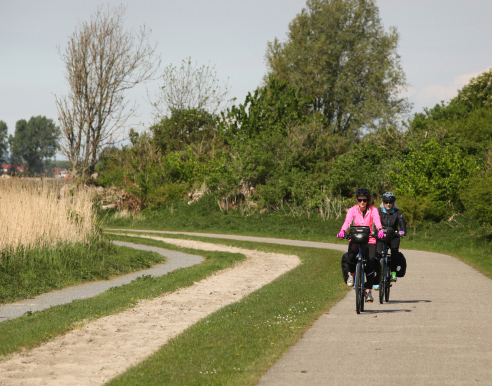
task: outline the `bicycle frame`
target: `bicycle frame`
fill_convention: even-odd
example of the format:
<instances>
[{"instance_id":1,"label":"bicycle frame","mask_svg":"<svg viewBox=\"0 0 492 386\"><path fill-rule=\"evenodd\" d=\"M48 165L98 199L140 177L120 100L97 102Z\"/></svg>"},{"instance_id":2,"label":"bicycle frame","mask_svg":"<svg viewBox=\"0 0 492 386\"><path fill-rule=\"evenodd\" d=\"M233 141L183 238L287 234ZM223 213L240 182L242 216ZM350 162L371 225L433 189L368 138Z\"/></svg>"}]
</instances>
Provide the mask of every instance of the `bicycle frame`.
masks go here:
<instances>
[{"instance_id":1,"label":"bicycle frame","mask_svg":"<svg viewBox=\"0 0 492 386\"><path fill-rule=\"evenodd\" d=\"M388 274L389 270L388 245L384 241L382 248L382 260L381 258L382 265L380 282L379 295L380 304L383 304L383 300L389 301L389 296L391 284L389 278Z\"/></svg>"},{"instance_id":2,"label":"bicycle frame","mask_svg":"<svg viewBox=\"0 0 492 386\"><path fill-rule=\"evenodd\" d=\"M354 289L356 292L356 310L357 314L364 310L364 304L366 299L365 288L365 271L364 248L360 246L356 266L355 278L354 283Z\"/></svg>"}]
</instances>

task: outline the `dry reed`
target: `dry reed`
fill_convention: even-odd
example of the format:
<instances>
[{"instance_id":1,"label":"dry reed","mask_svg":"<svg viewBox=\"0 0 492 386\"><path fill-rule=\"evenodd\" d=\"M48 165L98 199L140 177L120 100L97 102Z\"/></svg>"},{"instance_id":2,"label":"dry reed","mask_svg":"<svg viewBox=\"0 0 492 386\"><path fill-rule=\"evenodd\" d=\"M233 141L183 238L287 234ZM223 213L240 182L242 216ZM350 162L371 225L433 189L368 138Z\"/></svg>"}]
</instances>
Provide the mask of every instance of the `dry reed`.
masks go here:
<instances>
[{"instance_id":1,"label":"dry reed","mask_svg":"<svg viewBox=\"0 0 492 386\"><path fill-rule=\"evenodd\" d=\"M12 178L8 179L0 179L0 249L14 249L21 247L26 250L37 248L46 248L55 247L60 244L72 244L88 241L95 231L96 227L96 217L92 202L93 193L85 188L74 188L70 192L67 185L62 189L51 187L41 181L35 181L27 179Z\"/></svg>"}]
</instances>

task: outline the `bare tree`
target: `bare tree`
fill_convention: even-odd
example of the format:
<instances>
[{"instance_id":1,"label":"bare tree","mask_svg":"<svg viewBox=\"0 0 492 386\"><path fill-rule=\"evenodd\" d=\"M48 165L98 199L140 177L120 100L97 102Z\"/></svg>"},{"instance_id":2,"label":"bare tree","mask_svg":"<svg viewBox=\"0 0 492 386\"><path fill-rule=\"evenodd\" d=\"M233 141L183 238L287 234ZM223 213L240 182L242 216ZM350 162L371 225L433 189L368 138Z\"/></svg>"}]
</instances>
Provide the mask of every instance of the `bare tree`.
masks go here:
<instances>
[{"instance_id":1,"label":"bare tree","mask_svg":"<svg viewBox=\"0 0 492 386\"><path fill-rule=\"evenodd\" d=\"M198 66L198 63L192 63L191 58L187 58L182 60L181 66L178 68L171 64L165 68L161 77L163 86L156 94L152 103L154 107L154 118L158 121L174 110L188 110L192 109L203 110L213 114L219 110L221 104L225 102L225 98L229 91L227 82L221 83L217 78L215 66L207 65Z\"/></svg>"},{"instance_id":2,"label":"bare tree","mask_svg":"<svg viewBox=\"0 0 492 386\"><path fill-rule=\"evenodd\" d=\"M123 20L127 7L120 6L113 9L100 7L92 16L89 22L84 22L79 25L70 39L65 52L61 56L65 64L66 76L70 90L68 95L56 98L62 137L61 150L71 163L73 174L78 175L92 173L102 149L113 142L131 117L135 116L136 110L135 104L130 105L125 94L136 85L153 79L161 61L155 53L155 45L149 44L150 31L143 26L137 31L125 29Z\"/></svg>"}]
</instances>

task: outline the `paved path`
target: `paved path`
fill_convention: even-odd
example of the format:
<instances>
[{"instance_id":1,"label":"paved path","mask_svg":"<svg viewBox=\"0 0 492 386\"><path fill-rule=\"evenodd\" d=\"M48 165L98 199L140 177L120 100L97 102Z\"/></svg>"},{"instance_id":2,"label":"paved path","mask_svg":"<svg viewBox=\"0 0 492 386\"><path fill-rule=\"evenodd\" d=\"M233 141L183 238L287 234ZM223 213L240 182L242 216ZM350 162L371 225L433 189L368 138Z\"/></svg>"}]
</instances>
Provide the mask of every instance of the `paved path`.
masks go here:
<instances>
[{"instance_id":1,"label":"paved path","mask_svg":"<svg viewBox=\"0 0 492 386\"><path fill-rule=\"evenodd\" d=\"M350 292L346 298L321 317L304 335L261 379L260 385L350 385L354 384L375 385L387 384L408 385L492 385L492 281L472 268L452 257L434 253L414 251L403 251L407 259L408 267L406 275L391 288L390 302L382 305L378 303L366 304L366 311L357 316L355 309L355 292Z\"/></svg>"},{"instance_id":2,"label":"paved path","mask_svg":"<svg viewBox=\"0 0 492 386\"><path fill-rule=\"evenodd\" d=\"M358 316L355 311L355 295L353 291L314 323L299 342L291 348L262 378L259 385L352 385L357 384L374 385L379 384L414 385L492 385L492 280L455 258L440 254L418 251L402 250L407 259L408 269L405 277L400 279L391 289L390 302L380 305L377 300L371 304L366 303L366 311ZM347 245L277 239L181 232L158 232L242 240L331 249L346 251Z\"/></svg>"},{"instance_id":3,"label":"paved path","mask_svg":"<svg viewBox=\"0 0 492 386\"><path fill-rule=\"evenodd\" d=\"M32 299L28 299L0 306L0 322L13 318L18 317L29 311L33 312L43 310L58 305L69 303L77 299L83 299L95 296L106 291L112 287L118 286L129 283L133 280L144 275L161 276L180 268L188 267L203 261L202 257L150 246L114 241L118 245L131 247L137 249L155 252L159 253L168 259L165 263L156 265L151 268L128 274L109 280L88 283L63 289L54 291L40 295Z\"/></svg>"}]
</instances>

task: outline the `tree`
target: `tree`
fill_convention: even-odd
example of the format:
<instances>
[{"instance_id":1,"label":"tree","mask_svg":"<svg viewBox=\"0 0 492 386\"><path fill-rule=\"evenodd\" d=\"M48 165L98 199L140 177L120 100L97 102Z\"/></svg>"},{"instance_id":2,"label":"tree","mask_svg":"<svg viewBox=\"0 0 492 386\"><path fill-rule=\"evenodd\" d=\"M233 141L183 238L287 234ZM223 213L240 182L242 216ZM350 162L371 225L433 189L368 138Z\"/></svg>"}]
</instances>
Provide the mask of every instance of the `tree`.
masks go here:
<instances>
[{"instance_id":1,"label":"tree","mask_svg":"<svg viewBox=\"0 0 492 386\"><path fill-rule=\"evenodd\" d=\"M3 121L0 121L0 161L4 161L5 160L8 147L8 128L7 124Z\"/></svg>"},{"instance_id":2,"label":"tree","mask_svg":"<svg viewBox=\"0 0 492 386\"><path fill-rule=\"evenodd\" d=\"M62 57L66 70L66 77L70 89L68 95L56 99L61 125L63 142L60 148L70 161L74 175L92 173L97 162L102 149L114 142L128 121L136 112L136 106L129 107L125 93L136 85L152 79L160 62L155 53L155 46L150 45L149 40L150 32L143 26L138 33L124 28L123 17L127 8L120 6L105 12L100 7L90 21L81 23L72 36Z\"/></svg>"},{"instance_id":3,"label":"tree","mask_svg":"<svg viewBox=\"0 0 492 386\"><path fill-rule=\"evenodd\" d=\"M217 133L216 126L217 119L211 114L204 110L198 109L178 109L172 111L170 117L164 117L159 124L152 126L151 130L155 144L159 147L164 154L174 151L180 151L190 146L196 155L205 155L213 145Z\"/></svg>"},{"instance_id":4,"label":"tree","mask_svg":"<svg viewBox=\"0 0 492 386\"><path fill-rule=\"evenodd\" d=\"M402 114L407 112L410 106L407 100L399 97L400 91L407 85L397 52L398 36L396 29L392 28L386 34L381 23L378 9L373 0L308 0L306 8L290 23L287 42L281 43L276 39L268 44L266 59L269 70L268 74L285 81L297 88L302 87L303 94L313 98L312 110L320 112L327 118L327 125L333 133L362 134L365 130L392 124Z\"/></svg>"},{"instance_id":5,"label":"tree","mask_svg":"<svg viewBox=\"0 0 492 386\"><path fill-rule=\"evenodd\" d=\"M57 148L57 143L59 136L59 129L55 124L52 119L49 119L44 116L31 117L29 121L23 120L17 121L14 135L9 138L11 149L11 160L16 161L23 160L31 173L36 174L43 173L44 160L55 155Z\"/></svg>"},{"instance_id":6,"label":"tree","mask_svg":"<svg viewBox=\"0 0 492 386\"><path fill-rule=\"evenodd\" d=\"M174 111L181 110L202 110L212 114L217 113L220 107L229 91L227 83L222 84L218 80L214 66L193 64L190 57L183 60L179 69L171 64L165 68L161 78L164 85L155 95L154 108L155 119L159 120L163 117Z\"/></svg>"}]
</instances>

